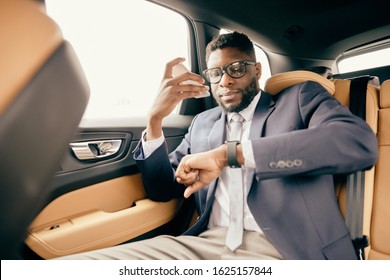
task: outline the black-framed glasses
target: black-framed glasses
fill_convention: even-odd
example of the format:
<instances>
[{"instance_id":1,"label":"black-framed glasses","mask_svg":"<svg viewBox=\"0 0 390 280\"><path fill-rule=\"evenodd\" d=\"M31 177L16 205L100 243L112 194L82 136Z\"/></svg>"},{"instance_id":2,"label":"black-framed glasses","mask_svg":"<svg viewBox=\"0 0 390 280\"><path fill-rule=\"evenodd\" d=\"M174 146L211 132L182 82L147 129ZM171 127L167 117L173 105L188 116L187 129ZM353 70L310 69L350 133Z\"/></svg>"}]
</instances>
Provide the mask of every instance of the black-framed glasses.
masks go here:
<instances>
[{"instance_id":1,"label":"black-framed glasses","mask_svg":"<svg viewBox=\"0 0 390 280\"><path fill-rule=\"evenodd\" d=\"M219 83L222 78L223 74L226 73L232 78L237 79L243 77L246 73L246 66L249 65L256 65L256 62L252 61L248 61L247 60L243 61L236 61L222 67L218 67L207 69L203 71L203 74L205 78L209 83L214 84Z\"/></svg>"}]
</instances>

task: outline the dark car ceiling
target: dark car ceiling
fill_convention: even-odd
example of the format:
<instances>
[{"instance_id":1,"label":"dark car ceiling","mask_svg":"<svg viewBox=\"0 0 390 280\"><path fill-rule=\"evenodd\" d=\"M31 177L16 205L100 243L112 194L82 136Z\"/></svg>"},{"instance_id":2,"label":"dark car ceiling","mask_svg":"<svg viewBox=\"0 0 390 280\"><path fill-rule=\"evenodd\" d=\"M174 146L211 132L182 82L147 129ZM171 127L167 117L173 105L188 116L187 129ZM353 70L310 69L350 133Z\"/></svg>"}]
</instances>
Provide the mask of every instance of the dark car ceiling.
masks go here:
<instances>
[{"instance_id":1,"label":"dark car ceiling","mask_svg":"<svg viewBox=\"0 0 390 280\"><path fill-rule=\"evenodd\" d=\"M194 20L230 30L235 30L246 33L266 51L297 58L333 60L341 53L361 45L374 42L390 37L390 19L388 10L384 6L388 0L270 0L234 0L150 0L180 11Z\"/></svg>"}]
</instances>

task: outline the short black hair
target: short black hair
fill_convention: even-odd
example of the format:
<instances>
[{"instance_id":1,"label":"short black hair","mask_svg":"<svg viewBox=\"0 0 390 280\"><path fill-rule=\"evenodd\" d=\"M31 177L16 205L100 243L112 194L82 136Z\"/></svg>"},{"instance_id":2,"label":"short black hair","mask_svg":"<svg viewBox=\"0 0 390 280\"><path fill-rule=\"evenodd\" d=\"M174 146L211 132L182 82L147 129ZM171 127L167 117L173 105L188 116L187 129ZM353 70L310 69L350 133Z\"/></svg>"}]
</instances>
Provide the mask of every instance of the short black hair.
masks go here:
<instances>
[{"instance_id":1,"label":"short black hair","mask_svg":"<svg viewBox=\"0 0 390 280\"><path fill-rule=\"evenodd\" d=\"M229 47L236 48L243 52L247 54L256 62L256 57L254 47L252 42L247 35L235 31L231 33L221 34L217 36L211 41L208 44L206 48L206 62L207 62L211 53L216 50L225 48Z\"/></svg>"}]
</instances>

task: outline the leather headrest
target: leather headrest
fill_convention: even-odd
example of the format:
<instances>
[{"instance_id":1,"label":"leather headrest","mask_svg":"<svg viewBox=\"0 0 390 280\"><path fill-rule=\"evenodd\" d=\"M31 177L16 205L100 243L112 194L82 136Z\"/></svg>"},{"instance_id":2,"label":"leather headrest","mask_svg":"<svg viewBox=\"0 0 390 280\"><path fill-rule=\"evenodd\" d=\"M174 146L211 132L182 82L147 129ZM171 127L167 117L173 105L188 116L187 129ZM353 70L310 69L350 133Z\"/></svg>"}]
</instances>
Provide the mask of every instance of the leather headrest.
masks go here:
<instances>
[{"instance_id":1,"label":"leather headrest","mask_svg":"<svg viewBox=\"0 0 390 280\"><path fill-rule=\"evenodd\" d=\"M302 70L286 72L274 75L266 81L264 90L270 94L275 95L286 88L307 81L313 81L318 83L322 85L332 96L335 92L335 87L333 82L320 75L313 72Z\"/></svg>"},{"instance_id":2,"label":"leather headrest","mask_svg":"<svg viewBox=\"0 0 390 280\"><path fill-rule=\"evenodd\" d=\"M383 82L380 89L380 108L390 108L390 80L387 80Z\"/></svg>"},{"instance_id":3,"label":"leather headrest","mask_svg":"<svg viewBox=\"0 0 390 280\"><path fill-rule=\"evenodd\" d=\"M0 75L1 79L0 88L0 114L10 105L17 95L20 90L25 86L38 70L63 41L62 34L58 27L45 13L42 4L37 1L16 0L10 1L1 1L0 14L0 40L1 44L0 61Z\"/></svg>"}]
</instances>

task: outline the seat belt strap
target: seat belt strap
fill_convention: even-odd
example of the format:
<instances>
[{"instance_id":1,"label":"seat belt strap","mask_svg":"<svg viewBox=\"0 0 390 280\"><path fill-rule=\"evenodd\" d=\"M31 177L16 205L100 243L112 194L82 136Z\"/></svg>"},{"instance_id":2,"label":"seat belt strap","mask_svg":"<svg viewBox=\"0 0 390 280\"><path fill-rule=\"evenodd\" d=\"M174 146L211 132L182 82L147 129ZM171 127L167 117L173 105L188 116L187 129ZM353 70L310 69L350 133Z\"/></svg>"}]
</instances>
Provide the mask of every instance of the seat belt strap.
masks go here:
<instances>
[{"instance_id":1,"label":"seat belt strap","mask_svg":"<svg viewBox=\"0 0 390 280\"><path fill-rule=\"evenodd\" d=\"M360 260L364 260L364 249L369 244L367 236L363 236L363 224L364 202L364 193L365 171L358 171L347 176L347 191L346 214L345 222L349 230L356 253ZM368 81L372 78L369 76L362 76L351 79L350 92L350 103L349 107L351 112L366 121L366 94Z\"/></svg>"}]
</instances>

